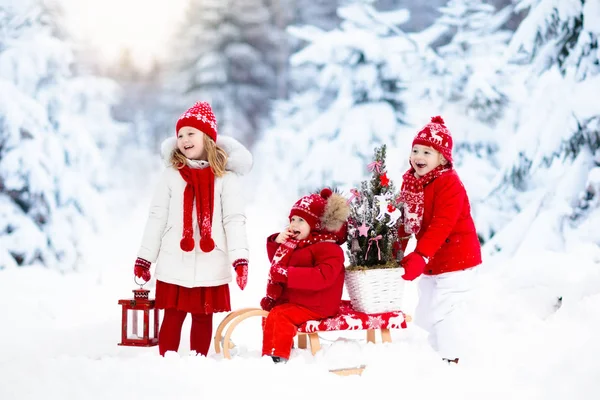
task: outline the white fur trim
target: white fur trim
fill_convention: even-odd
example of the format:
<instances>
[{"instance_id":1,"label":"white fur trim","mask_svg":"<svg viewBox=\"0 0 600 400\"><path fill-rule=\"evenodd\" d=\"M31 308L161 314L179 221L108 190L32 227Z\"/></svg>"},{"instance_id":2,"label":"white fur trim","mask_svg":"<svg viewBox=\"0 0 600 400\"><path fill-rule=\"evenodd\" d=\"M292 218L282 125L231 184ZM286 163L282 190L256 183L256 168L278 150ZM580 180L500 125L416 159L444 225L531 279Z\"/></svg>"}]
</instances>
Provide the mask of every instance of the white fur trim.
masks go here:
<instances>
[{"instance_id":1,"label":"white fur trim","mask_svg":"<svg viewBox=\"0 0 600 400\"><path fill-rule=\"evenodd\" d=\"M234 172L241 175L244 175L250 172L253 166L253 158L251 153L238 141L232 137L224 136L218 136L216 144L224 150L228 155L228 161L226 165L226 170Z\"/></svg>"},{"instance_id":2,"label":"white fur trim","mask_svg":"<svg viewBox=\"0 0 600 400\"><path fill-rule=\"evenodd\" d=\"M162 142L160 147L160 151L161 157L166 166L170 166L170 159L173 152L177 147L177 138L175 137L169 137Z\"/></svg>"},{"instance_id":3,"label":"white fur trim","mask_svg":"<svg viewBox=\"0 0 600 400\"><path fill-rule=\"evenodd\" d=\"M220 147L228 154L228 161L226 165L226 170L234 172L240 175L244 175L250 172L253 166L253 158L250 152L238 141L232 137L222 136L218 136L216 144ZM160 153L162 158L166 166L170 165L169 161L172 153L177 147L177 137L170 137L161 142Z\"/></svg>"}]
</instances>

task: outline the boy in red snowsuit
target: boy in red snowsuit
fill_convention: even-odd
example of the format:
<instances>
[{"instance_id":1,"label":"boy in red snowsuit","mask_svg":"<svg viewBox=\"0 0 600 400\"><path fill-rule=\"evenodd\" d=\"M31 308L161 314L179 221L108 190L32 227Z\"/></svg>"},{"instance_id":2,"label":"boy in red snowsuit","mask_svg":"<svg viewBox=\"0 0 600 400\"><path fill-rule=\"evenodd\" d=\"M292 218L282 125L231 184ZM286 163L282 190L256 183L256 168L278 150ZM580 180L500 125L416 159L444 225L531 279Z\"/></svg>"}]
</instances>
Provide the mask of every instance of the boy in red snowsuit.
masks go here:
<instances>
[{"instance_id":1,"label":"boy in red snowsuit","mask_svg":"<svg viewBox=\"0 0 600 400\"><path fill-rule=\"evenodd\" d=\"M403 223L399 232L401 248L405 250L409 238L414 233L417 240L415 251L403 257L401 263L405 270L404 279L412 281L423 274L419 282L419 301L415 313L415 323L428 331L431 344L445 360L457 362L465 339L462 330L458 310L474 285L476 269L472 268L481 264L481 250L466 191L452 164L452 137L442 118L437 116L421 129L414 138L410 158L411 168L404 174L399 201L403 203Z\"/></svg>"},{"instance_id":2,"label":"boy in red snowsuit","mask_svg":"<svg viewBox=\"0 0 600 400\"><path fill-rule=\"evenodd\" d=\"M305 195L295 203L289 215L290 223L285 231L271 235L267 240L267 252L271 265L266 295L261 301L261 307L269 312L263 328L263 355L272 357L275 362L284 362L289 359L297 327L306 321L326 318L337 314L340 305L344 282L344 253L340 246L345 240L349 209L346 199L328 189L323 189L320 194Z\"/></svg>"}]
</instances>

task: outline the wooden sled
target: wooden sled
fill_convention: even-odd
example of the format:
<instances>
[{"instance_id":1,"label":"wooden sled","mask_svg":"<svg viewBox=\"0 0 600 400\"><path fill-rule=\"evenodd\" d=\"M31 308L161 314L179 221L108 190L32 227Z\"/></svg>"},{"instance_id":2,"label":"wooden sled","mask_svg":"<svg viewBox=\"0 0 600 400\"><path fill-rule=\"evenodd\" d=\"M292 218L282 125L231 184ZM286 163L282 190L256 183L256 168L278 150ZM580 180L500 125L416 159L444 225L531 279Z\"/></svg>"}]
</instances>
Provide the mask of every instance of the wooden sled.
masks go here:
<instances>
[{"instance_id":1,"label":"wooden sled","mask_svg":"<svg viewBox=\"0 0 600 400\"><path fill-rule=\"evenodd\" d=\"M392 343L390 330L395 328L400 329L406 328L406 323L412 320L411 316L400 312L380 314L366 314L356 312L350 309L348 301L343 301L339 314L333 317L318 321L310 321L300 326L297 333L298 341L298 348L305 349L310 341L311 352L314 356L320 349L319 332L328 332L350 330L366 330L366 340L370 343L376 343L376 331L379 330L381 335L381 341L384 343ZM262 317L266 317L269 313L259 308L244 308L229 313L222 321L217 328L214 339L214 347L217 354L221 352L221 342L223 339L223 354L226 359L231 359L230 351L233 347L231 337L234 330L242 321L255 316ZM358 315L362 318L384 316L387 318L388 325L383 324L375 329L368 326L358 326L340 325L336 328L332 322L347 317L354 317L354 321L358 322ZM398 318L401 314L403 317L403 324L390 325L391 318ZM224 337L223 332L227 326Z\"/></svg>"}]
</instances>

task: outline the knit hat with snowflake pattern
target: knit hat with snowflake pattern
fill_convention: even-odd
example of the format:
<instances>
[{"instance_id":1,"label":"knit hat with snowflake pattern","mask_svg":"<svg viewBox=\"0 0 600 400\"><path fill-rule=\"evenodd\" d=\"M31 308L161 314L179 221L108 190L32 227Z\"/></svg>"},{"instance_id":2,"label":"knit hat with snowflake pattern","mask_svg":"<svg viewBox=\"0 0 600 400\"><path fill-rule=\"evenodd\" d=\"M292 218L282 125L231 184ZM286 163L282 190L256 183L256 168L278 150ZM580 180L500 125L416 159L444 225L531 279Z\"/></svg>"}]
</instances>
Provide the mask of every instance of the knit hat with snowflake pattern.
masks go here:
<instances>
[{"instance_id":1,"label":"knit hat with snowflake pattern","mask_svg":"<svg viewBox=\"0 0 600 400\"><path fill-rule=\"evenodd\" d=\"M420 145L429 146L440 152L449 163L452 163L452 156L453 140L450 132L446 126L441 116L436 116L431 118L431 122L427 124L418 132L413 141L412 146L417 144Z\"/></svg>"},{"instance_id":2,"label":"knit hat with snowflake pattern","mask_svg":"<svg viewBox=\"0 0 600 400\"><path fill-rule=\"evenodd\" d=\"M195 128L205 133L216 142L217 138L217 123L216 118L209 103L205 102L196 102L195 104L180 116L176 124L176 136L181 128L187 126Z\"/></svg>"}]
</instances>

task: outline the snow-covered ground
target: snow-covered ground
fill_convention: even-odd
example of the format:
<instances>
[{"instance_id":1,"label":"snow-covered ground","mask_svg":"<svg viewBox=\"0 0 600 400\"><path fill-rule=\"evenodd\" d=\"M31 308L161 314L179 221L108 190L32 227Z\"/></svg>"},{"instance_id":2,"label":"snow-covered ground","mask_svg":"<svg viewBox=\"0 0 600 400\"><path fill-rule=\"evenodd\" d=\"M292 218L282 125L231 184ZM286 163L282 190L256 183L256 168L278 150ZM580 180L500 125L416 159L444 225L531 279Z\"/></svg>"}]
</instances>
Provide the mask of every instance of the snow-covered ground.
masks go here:
<instances>
[{"instance_id":1,"label":"snow-covered ground","mask_svg":"<svg viewBox=\"0 0 600 400\"><path fill-rule=\"evenodd\" d=\"M600 278L599 255L587 248L574 249L571 253L520 254L517 258L502 261L486 260L479 273L480 285L467 309L469 316L464 331L471 339L469 352L458 365L446 365L429 347L424 332L411 323L406 331L392 331L393 344L367 344L362 333L342 335L349 340L339 340L336 333L322 335L323 350L314 357L306 350L295 350L288 365L274 365L270 359L260 357L260 319L248 320L237 328L233 339L237 346L235 358L226 361L212 350L207 358L191 355L189 349L189 320L185 325L180 351L160 358L157 348L133 348L117 346L120 339L120 307L117 299L128 298L135 287L132 277L132 267L147 213L149 190L131 198L118 194L120 206L112 208L113 220L105 225L110 227L83 258L79 272L65 274L39 267L0 270L0 305L2 312L0 335L0 399L150 399L261 398L266 395L278 398L398 398L431 399L439 396L449 399L600 399ZM251 250L250 280L245 292L232 285L233 308L256 306L263 295L268 267L264 244L266 235L278 229L284 216L272 215L273 204L248 204L248 215ZM341 377L328 372L330 368L349 367L366 364L363 376ZM405 301L407 313L412 314L416 301L416 283L409 283ZM215 319L215 328L224 315L219 313ZM562 296L562 306L558 308L558 298Z\"/></svg>"}]
</instances>

